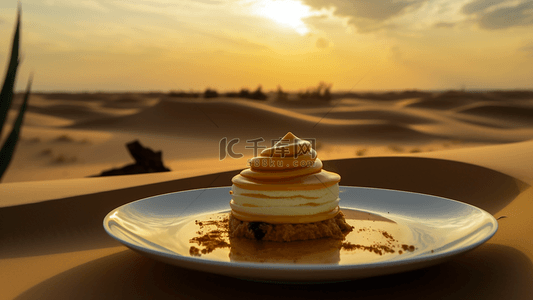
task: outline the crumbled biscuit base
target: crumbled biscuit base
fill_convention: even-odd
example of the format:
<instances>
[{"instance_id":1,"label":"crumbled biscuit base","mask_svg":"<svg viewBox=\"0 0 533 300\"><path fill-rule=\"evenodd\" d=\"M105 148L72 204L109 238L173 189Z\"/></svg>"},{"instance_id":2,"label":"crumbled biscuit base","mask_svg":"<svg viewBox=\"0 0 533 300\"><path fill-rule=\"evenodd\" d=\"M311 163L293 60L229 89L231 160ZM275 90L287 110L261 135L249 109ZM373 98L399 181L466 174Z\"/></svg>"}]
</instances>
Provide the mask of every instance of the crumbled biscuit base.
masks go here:
<instances>
[{"instance_id":1,"label":"crumbled biscuit base","mask_svg":"<svg viewBox=\"0 0 533 300\"><path fill-rule=\"evenodd\" d=\"M242 221L234 217L230 213L229 222L229 233L230 237L239 237L258 240L282 242L287 242L291 241L316 239L329 237L337 239L344 239L345 235L353 230L353 226L346 223L344 216L341 211L336 217L326 220L318 222L297 224L273 224L262 222L254 222Z\"/></svg>"}]
</instances>

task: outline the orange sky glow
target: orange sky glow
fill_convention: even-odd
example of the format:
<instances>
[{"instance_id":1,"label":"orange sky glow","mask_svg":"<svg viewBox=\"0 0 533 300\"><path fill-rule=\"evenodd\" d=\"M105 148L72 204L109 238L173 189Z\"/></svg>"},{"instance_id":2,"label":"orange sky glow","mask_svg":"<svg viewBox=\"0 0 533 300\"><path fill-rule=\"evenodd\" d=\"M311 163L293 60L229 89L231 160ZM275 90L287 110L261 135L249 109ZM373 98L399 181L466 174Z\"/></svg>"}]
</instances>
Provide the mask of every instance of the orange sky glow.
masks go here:
<instances>
[{"instance_id":1,"label":"orange sky glow","mask_svg":"<svg viewBox=\"0 0 533 300\"><path fill-rule=\"evenodd\" d=\"M533 85L533 2L520 0L401 0L363 1L339 0L146 0L110 1L88 0L76 1L60 0L22 0L22 61L16 89L23 89L30 72L35 74L33 91L136 91L203 90L208 87L223 91L245 88L254 89L261 84L264 90L274 90L279 84L284 90L295 91L316 85L322 81L333 84L333 91L424 89L530 89ZM5 72L17 9L17 1L2 1L0 8L0 68Z\"/></svg>"}]
</instances>

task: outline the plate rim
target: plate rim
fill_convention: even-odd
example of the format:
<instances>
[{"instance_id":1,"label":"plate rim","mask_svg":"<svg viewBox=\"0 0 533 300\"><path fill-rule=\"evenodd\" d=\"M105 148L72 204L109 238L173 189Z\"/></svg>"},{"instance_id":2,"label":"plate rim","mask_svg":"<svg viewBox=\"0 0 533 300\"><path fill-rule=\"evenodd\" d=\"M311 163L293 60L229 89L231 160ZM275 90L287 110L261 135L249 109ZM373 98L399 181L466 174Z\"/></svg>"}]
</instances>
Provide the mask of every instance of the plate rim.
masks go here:
<instances>
[{"instance_id":1,"label":"plate rim","mask_svg":"<svg viewBox=\"0 0 533 300\"><path fill-rule=\"evenodd\" d=\"M340 186L341 189L355 189L385 191L409 194L415 194L421 196L436 198L440 201L450 201L458 204L467 206L479 211L488 216L493 226L492 231L476 242L449 251L436 253L426 256L415 256L400 260L371 262L372 263L352 264L341 265L335 264L294 264L272 263L238 262L228 262L215 260L207 258L200 258L168 253L147 248L137 245L121 239L113 234L108 225L109 217L117 211L124 207L140 202L187 192L206 190L226 190L231 188L231 186L200 188L166 193L143 198L122 205L110 211L103 220L103 226L107 234L122 244L133 250L148 254L151 256L162 257L176 261L180 261L186 264L197 264L205 266L214 266L235 269L251 269L275 271L335 271L375 269L400 267L407 265L413 265L430 261L434 261L438 262L453 256L470 251L483 244L493 237L498 229L498 223L494 216L486 211L471 204L439 196L421 193L382 188L350 186ZM349 207L343 207L349 209L354 209Z\"/></svg>"}]
</instances>

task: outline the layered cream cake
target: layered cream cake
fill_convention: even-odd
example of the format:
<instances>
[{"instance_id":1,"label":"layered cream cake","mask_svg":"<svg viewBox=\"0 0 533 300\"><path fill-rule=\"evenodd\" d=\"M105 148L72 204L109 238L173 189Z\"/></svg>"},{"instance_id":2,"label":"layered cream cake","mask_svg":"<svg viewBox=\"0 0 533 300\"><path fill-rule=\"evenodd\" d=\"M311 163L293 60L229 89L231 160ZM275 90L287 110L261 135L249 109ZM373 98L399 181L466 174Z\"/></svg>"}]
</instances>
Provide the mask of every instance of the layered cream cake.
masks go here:
<instances>
[{"instance_id":1,"label":"layered cream cake","mask_svg":"<svg viewBox=\"0 0 533 300\"><path fill-rule=\"evenodd\" d=\"M289 132L277 143L273 147L263 150L259 156L250 159L250 168L244 170L232 179L232 200L230 201L231 211L229 222L229 233L231 237L242 237L251 239L273 241L285 241L306 240L327 237L343 239L346 233L351 231L352 227L345 222L344 216L339 208L339 175L322 169L323 165L309 141L300 139Z\"/></svg>"}]
</instances>

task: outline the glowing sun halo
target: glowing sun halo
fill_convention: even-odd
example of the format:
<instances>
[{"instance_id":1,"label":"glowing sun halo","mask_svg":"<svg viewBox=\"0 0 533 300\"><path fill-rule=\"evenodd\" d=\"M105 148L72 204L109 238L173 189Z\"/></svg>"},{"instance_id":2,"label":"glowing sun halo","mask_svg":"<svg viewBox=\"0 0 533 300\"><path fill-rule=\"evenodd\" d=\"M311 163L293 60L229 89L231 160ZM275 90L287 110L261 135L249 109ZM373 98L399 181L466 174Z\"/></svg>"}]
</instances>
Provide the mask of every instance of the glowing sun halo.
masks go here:
<instances>
[{"instance_id":1,"label":"glowing sun halo","mask_svg":"<svg viewBox=\"0 0 533 300\"><path fill-rule=\"evenodd\" d=\"M260 0L254 8L254 13L267 18L281 25L292 28L302 36L310 31L302 19L313 15L309 7L296 0Z\"/></svg>"}]
</instances>

